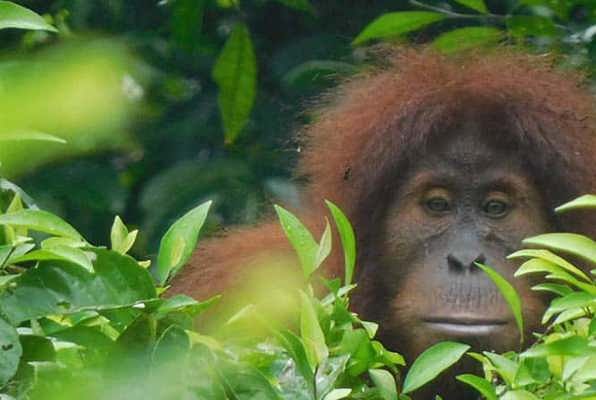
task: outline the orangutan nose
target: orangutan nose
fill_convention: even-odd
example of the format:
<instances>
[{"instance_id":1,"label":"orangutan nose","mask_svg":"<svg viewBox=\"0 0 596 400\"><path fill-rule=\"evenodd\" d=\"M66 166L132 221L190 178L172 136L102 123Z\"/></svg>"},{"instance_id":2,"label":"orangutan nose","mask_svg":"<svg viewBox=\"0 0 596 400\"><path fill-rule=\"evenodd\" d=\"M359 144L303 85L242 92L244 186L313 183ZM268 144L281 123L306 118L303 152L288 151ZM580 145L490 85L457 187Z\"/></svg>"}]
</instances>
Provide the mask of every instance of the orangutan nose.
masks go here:
<instances>
[{"instance_id":1,"label":"orangutan nose","mask_svg":"<svg viewBox=\"0 0 596 400\"><path fill-rule=\"evenodd\" d=\"M485 263L486 261L484 254L477 254L476 252L466 251L455 253L450 253L447 257L447 261L450 271L458 272L473 271L476 269L475 263Z\"/></svg>"}]
</instances>

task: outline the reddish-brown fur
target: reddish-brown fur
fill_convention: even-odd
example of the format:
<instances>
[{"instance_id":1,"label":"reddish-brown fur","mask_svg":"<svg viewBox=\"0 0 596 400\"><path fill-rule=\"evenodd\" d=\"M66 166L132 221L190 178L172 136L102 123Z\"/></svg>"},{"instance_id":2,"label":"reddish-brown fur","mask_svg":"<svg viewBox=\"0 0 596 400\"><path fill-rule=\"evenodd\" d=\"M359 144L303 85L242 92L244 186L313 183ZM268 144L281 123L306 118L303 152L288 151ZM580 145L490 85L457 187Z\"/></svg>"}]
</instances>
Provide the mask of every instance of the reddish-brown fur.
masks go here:
<instances>
[{"instance_id":1,"label":"reddish-brown fur","mask_svg":"<svg viewBox=\"0 0 596 400\"><path fill-rule=\"evenodd\" d=\"M309 183L305 189L305 209L309 213L300 215L318 229L323 216L322 198L331 199L346 212L356 228L361 260L366 257L366 242L375 232L374 220L382 213L386 195L387 179L403 173L408 167L408 155L415 149L423 148L426 141L442 127L449 126L462 108L481 105L501 107L511 120L511 139L524 150L531 173L542 190L550 209L581 194L596 191L596 112L592 96L582 85L580 75L557 70L549 58L527 55L504 49L491 54L479 54L450 58L425 50L402 49L384 56L385 66L364 73L343 84L324 99L326 105L319 109L314 123L304 130L305 148L299 163L299 175L308 177ZM202 243L184 272L174 281L172 292L180 292L203 298L233 287L242 281L243 267L262 253L291 254L291 249L277 224L269 223L257 227L238 230L226 236ZM557 217L558 230L596 234L596 222L591 215ZM329 275L341 276L342 260L336 254L325 267ZM359 303L375 300L373 294L359 293L355 306L359 309ZM358 279L375 280L365 272Z\"/></svg>"}]
</instances>

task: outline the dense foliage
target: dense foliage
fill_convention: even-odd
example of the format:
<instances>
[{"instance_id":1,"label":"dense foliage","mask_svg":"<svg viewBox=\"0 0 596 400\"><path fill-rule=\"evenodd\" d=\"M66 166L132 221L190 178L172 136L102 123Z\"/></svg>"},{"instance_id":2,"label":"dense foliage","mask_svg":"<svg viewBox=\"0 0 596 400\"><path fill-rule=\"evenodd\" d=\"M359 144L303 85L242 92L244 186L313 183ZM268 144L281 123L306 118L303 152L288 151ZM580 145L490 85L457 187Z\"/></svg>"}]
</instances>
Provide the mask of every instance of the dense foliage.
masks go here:
<instances>
[{"instance_id":1,"label":"dense foliage","mask_svg":"<svg viewBox=\"0 0 596 400\"><path fill-rule=\"evenodd\" d=\"M20 187L0 179L0 397L11 399L91 398L222 399L404 399L463 357L471 356L483 365L485 376L463 375L457 378L477 389L487 399L583 399L596 397L596 285L594 277L561 256L568 254L593 267L596 263L596 241L574 234L553 233L526 239L527 248L510 256L525 259L517 274L546 273L546 281L533 288L555 294L543 318L546 328L533 346L518 353L470 353L467 345L451 342L438 343L412 362L406 377L401 374L406 360L375 340L376 324L362 320L348 309L356 256L352 229L339 209L328 203L344 249L346 281L323 280L315 274L331 250L331 228L317 242L300 222L283 208L276 208L281 224L298 255L304 280L290 295L285 321L270 320L257 305L246 305L216 326L192 325L197 318L218 308L219 297L200 302L185 296L167 297L167 283L191 255L203 225L253 221L263 209L262 200L269 197L290 204L297 202L296 189L287 179L288 163L297 149L289 142L280 150L299 104L340 77L362 68L366 55L360 44L405 37L450 52L505 42L530 46L529 51L564 53L563 64L593 72L596 53L596 6L590 1L527 0L499 2L476 0L388 2L345 2L201 0L162 1L157 4L135 1L90 2L83 0L21 2L44 14L44 18L12 2L0 1L0 26L6 46L18 51L0 62L0 109L4 110L0 134L2 175L15 178L57 214L42 210ZM128 255L138 236L117 217L112 223L109 249L98 245L113 213L126 214L147 232L136 252L160 247L153 266ZM511 286L487 266L480 266L494 281L510 305L522 332L521 303ZM559 212L596 207L596 196L590 194L559 208ZM123 36L118 39L83 35L93 29ZM85 230L85 236L55 214L63 215ZM181 210L192 209L165 231Z\"/></svg>"}]
</instances>

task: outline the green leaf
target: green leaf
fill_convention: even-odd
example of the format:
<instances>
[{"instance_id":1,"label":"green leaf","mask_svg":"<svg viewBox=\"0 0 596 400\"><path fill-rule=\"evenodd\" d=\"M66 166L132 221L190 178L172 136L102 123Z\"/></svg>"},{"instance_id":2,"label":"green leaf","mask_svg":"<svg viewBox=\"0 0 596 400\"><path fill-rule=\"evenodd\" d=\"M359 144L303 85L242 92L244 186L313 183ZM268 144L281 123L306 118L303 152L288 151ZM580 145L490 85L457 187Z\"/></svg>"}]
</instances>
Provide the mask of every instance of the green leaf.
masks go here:
<instances>
[{"instance_id":1,"label":"green leaf","mask_svg":"<svg viewBox=\"0 0 596 400\"><path fill-rule=\"evenodd\" d=\"M352 282L356 260L356 242L354 230L347 217L340 209L340 208L330 201L326 200L327 206L330 210L339 234L341 240L344 256L344 285L349 286Z\"/></svg>"},{"instance_id":2,"label":"green leaf","mask_svg":"<svg viewBox=\"0 0 596 400\"><path fill-rule=\"evenodd\" d=\"M436 49L444 53L452 53L465 50L497 44L502 39L504 35L500 29L489 27L464 27L446 32L440 35L432 42L432 46Z\"/></svg>"},{"instance_id":3,"label":"green leaf","mask_svg":"<svg viewBox=\"0 0 596 400\"><path fill-rule=\"evenodd\" d=\"M46 30L48 31L57 32L56 28L46 22L41 16L26 8L9 1L0 1L0 29L13 28L31 30Z\"/></svg>"},{"instance_id":4,"label":"green leaf","mask_svg":"<svg viewBox=\"0 0 596 400\"><path fill-rule=\"evenodd\" d=\"M591 279L582 271L578 268L561 257L547 250L537 249L523 249L512 254L507 257L509 259L513 259L523 257L532 257L541 259L555 264L566 270L571 273L591 283Z\"/></svg>"},{"instance_id":5,"label":"green leaf","mask_svg":"<svg viewBox=\"0 0 596 400\"><path fill-rule=\"evenodd\" d=\"M554 212L560 213L580 209L596 209L596 195L592 194L587 194L564 204L556 208Z\"/></svg>"},{"instance_id":6,"label":"green leaf","mask_svg":"<svg viewBox=\"0 0 596 400\"><path fill-rule=\"evenodd\" d=\"M130 305L142 300L152 299L156 297L156 293L152 278L146 270L140 267L136 261L130 257L106 249L92 249L96 256L94 263L94 273L90 273L79 266L58 261L42 261L37 268L30 269L11 282L17 286L0 294L0 313L14 323L46 316L77 312L89 308L111 308Z\"/></svg>"},{"instance_id":7,"label":"green leaf","mask_svg":"<svg viewBox=\"0 0 596 400\"><path fill-rule=\"evenodd\" d=\"M0 215L0 225L9 225L23 227L33 230L42 232L58 236L76 239L82 239L82 236L69 224L60 218L53 214L45 211L39 210L26 209L12 213Z\"/></svg>"},{"instance_id":8,"label":"green leaf","mask_svg":"<svg viewBox=\"0 0 596 400\"><path fill-rule=\"evenodd\" d=\"M483 354L488 358L499 374L507 384L511 385L513 383L518 370L518 364L508 358L501 355L485 351Z\"/></svg>"},{"instance_id":9,"label":"green leaf","mask_svg":"<svg viewBox=\"0 0 596 400\"><path fill-rule=\"evenodd\" d=\"M71 262L80 266L89 272L93 272L93 266L87 254L82 250L73 247L57 245L53 247L32 251L22 256L11 259L11 263L17 263L29 261L56 260L63 260Z\"/></svg>"},{"instance_id":10,"label":"green leaf","mask_svg":"<svg viewBox=\"0 0 596 400\"><path fill-rule=\"evenodd\" d=\"M524 320L522 314L521 300L514 287L504 278L491 268L481 264L476 263L477 266L484 271L495 284L505 299L510 308L516 323L519 330L520 337L520 341L524 341Z\"/></svg>"},{"instance_id":11,"label":"green leaf","mask_svg":"<svg viewBox=\"0 0 596 400\"><path fill-rule=\"evenodd\" d=\"M587 338L578 336L572 336L570 337L546 343L536 345L525 351L521 355L521 357L536 357L559 356L587 356L596 354L596 348L591 346Z\"/></svg>"},{"instance_id":12,"label":"green leaf","mask_svg":"<svg viewBox=\"0 0 596 400\"><path fill-rule=\"evenodd\" d=\"M170 227L161 239L157 260L157 265L158 280L162 286L177 273L185 264L195 249L200 231L205 221L212 203L211 201L207 201L189 211L175 222Z\"/></svg>"},{"instance_id":13,"label":"green leaf","mask_svg":"<svg viewBox=\"0 0 596 400\"><path fill-rule=\"evenodd\" d=\"M524 239L523 242L526 245L530 245L546 247L552 250L565 252L582 258L596 264L596 242L593 240L585 236L573 233L548 233Z\"/></svg>"},{"instance_id":14,"label":"green leaf","mask_svg":"<svg viewBox=\"0 0 596 400\"><path fill-rule=\"evenodd\" d=\"M138 230L135 230L129 233L128 229L122 221L119 216L116 216L113 223L110 236L111 240L111 246L113 250L118 252L122 254L126 254L130 249L133 245L135 241L138 234Z\"/></svg>"},{"instance_id":15,"label":"green leaf","mask_svg":"<svg viewBox=\"0 0 596 400\"><path fill-rule=\"evenodd\" d=\"M219 88L218 102L223 121L226 143L233 143L249 119L256 95L257 79L257 69L256 58L248 29L243 23L237 23L219 55L213 68L212 75Z\"/></svg>"},{"instance_id":16,"label":"green leaf","mask_svg":"<svg viewBox=\"0 0 596 400\"><path fill-rule=\"evenodd\" d=\"M554 315L570 309L588 307L596 304L596 295L591 294L584 292L573 292L560 298L554 299L543 315L543 324L545 323Z\"/></svg>"},{"instance_id":17,"label":"green leaf","mask_svg":"<svg viewBox=\"0 0 596 400\"><path fill-rule=\"evenodd\" d=\"M561 284L543 283L544 284L539 284L532 287L532 290L539 291L544 291L553 293L559 296L564 296L568 294L574 292L569 286Z\"/></svg>"},{"instance_id":18,"label":"green leaf","mask_svg":"<svg viewBox=\"0 0 596 400\"><path fill-rule=\"evenodd\" d=\"M275 0L278 2L285 5L286 6L297 10L306 12L310 13L314 13L314 9L309 0Z\"/></svg>"},{"instance_id":19,"label":"green leaf","mask_svg":"<svg viewBox=\"0 0 596 400\"><path fill-rule=\"evenodd\" d=\"M343 388L337 388L339 389L334 389L327 394L323 399L324 400L338 400L343 399L347 397L351 394L352 390L353 389Z\"/></svg>"},{"instance_id":20,"label":"green leaf","mask_svg":"<svg viewBox=\"0 0 596 400\"><path fill-rule=\"evenodd\" d=\"M523 342L524 338L524 326L521 303L521 299L513 286L499 274L491 268L482 264L476 263L476 265L484 271L491 279L495 284L507 302L514 316L520 335L520 341Z\"/></svg>"},{"instance_id":21,"label":"green leaf","mask_svg":"<svg viewBox=\"0 0 596 400\"><path fill-rule=\"evenodd\" d=\"M497 400L497 395L495 389L490 382L483 378L470 374L464 374L456 376L456 379L462 382L467 384L477 390L487 400Z\"/></svg>"},{"instance_id":22,"label":"green leaf","mask_svg":"<svg viewBox=\"0 0 596 400\"><path fill-rule=\"evenodd\" d=\"M397 390L395 380L392 374L386 370L378 369L369 369L369 374L371 379L377 388L382 399L385 400L393 400L397 399Z\"/></svg>"},{"instance_id":23,"label":"green leaf","mask_svg":"<svg viewBox=\"0 0 596 400\"><path fill-rule=\"evenodd\" d=\"M211 307L220 300L221 296L214 296L204 301L200 302L188 296L181 294L179 294L172 297L165 299L155 312L156 318L162 318L173 312L182 312L194 318L195 317Z\"/></svg>"},{"instance_id":24,"label":"green leaf","mask_svg":"<svg viewBox=\"0 0 596 400\"><path fill-rule=\"evenodd\" d=\"M331 251L332 243L331 229L328 220L327 222L324 231L321 237L315 257L315 261L314 263L313 270L317 270L321 266L324 261L329 255Z\"/></svg>"},{"instance_id":25,"label":"green leaf","mask_svg":"<svg viewBox=\"0 0 596 400\"><path fill-rule=\"evenodd\" d=\"M408 11L404 12L395 12L383 14L368 25L364 29L354 40L351 44L356 45L364 43L370 40L397 36L420 29L428 25L446 18L446 16L442 14L434 12L418 11Z\"/></svg>"},{"instance_id":26,"label":"green leaf","mask_svg":"<svg viewBox=\"0 0 596 400\"><path fill-rule=\"evenodd\" d=\"M27 140L40 141L44 141L64 144L68 142L67 141L59 137L49 134L42 132L31 130L21 130L17 131L13 131L4 133L0 133L0 141L22 141Z\"/></svg>"},{"instance_id":27,"label":"green leaf","mask_svg":"<svg viewBox=\"0 0 596 400\"><path fill-rule=\"evenodd\" d=\"M481 13L488 13L488 10L483 0L454 0L458 3L468 8L472 9Z\"/></svg>"},{"instance_id":28,"label":"green leaf","mask_svg":"<svg viewBox=\"0 0 596 400\"><path fill-rule=\"evenodd\" d=\"M412 392L435 378L442 372L458 361L471 346L455 342L446 341L438 343L427 349L415 360L405 378L402 392L405 394Z\"/></svg>"},{"instance_id":29,"label":"green leaf","mask_svg":"<svg viewBox=\"0 0 596 400\"><path fill-rule=\"evenodd\" d=\"M16 329L5 321L4 319L0 318L0 387L4 386L12 376L16 373L22 353L22 349Z\"/></svg>"},{"instance_id":30,"label":"green leaf","mask_svg":"<svg viewBox=\"0 0 596 400\"><path fill-rule=\"evenodd\" d=\"M320 266L321 258L325 254L325 249L320 250L321 246L316 242L310 232L300 221L296 216L280 206L276 205L274 207L279 219L281 225L287 237L297 254L300 261L304 276L307 280L313 272ZM327 246L327 242L330 241L330 233L326 235L324 232L321 242L322 246ZM326 232L328 227L327 223Z\"/></svg>"},{"instance_id":31,"label":"green leaf","mask_svg":"<svg viewBox=\"0 0 596 400\"><path fill-rule=\"evenodd\" d=\"M544 259L534 258L522 264L515 273L514 276L517 277L528 274L540 272L548 272L547 278L552 279L561 280L577 287L589 293L596 294L596 288L594 285L582 282L573 277L573 276L557 265Z\"/></svg>"},{"instance_id":32,"label":"green leaf","mask_svg":"<svg viewBox=\"0 0 596 400\"><path fill-rule=\"evenodd\" d=\"M514 391L509 391L504 394L500 399L501 400L539 400L541 399L530 392L523 390L512 390Z\"/></svg>"},{"instance_id":33,"label":"green leaf","mask_svg":"<svg viewBox=\"0 0 596 400\"><path fill-rule=\"evenodd\" d=\"M302 290L300 293L301 303L300 326L301 337L304 342L307 357L312 370L315 371L318 365L329 356L329 352L325 341L325 337L318 320L316 312L310 299Z\"/></svg>"},{"instance_id":34,"label":"green leaf","mask_svg":"<svg viewBox=\"0 0 596 400\"><path fill-rule=\"evenodd\" d=\"M506 17L506 25L508 30L512 36L520 38L531 36L553 36L556 32L556 27L553 21L549 18L538 16L515 15Z\"/></svg>"}]
</instances>

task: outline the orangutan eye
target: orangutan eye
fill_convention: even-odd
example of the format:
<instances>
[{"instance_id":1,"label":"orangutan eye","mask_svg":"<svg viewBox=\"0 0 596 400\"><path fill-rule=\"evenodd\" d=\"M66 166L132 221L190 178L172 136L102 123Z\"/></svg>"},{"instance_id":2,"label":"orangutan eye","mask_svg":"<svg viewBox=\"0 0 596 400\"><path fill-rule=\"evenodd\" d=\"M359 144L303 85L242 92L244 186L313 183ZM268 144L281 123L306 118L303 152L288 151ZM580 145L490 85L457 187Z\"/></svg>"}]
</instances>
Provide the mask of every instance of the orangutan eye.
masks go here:
<instances>
[{"instance_id":1,"label":"orangutan eye","mask_svg":"<svg viewBox=\"0 0 596 400\"><path fill-rule=\"evenodd\" d=\"M428 210L434 213L445 213L451 210L451 205L449 200L443 197L432 197L427 199L425 205Z\"/></svg>"},{"instance_id":2,"label":"orangutan eye","mask_svg":"<svg viewBox=\"0 0 596 400\"><path fill-rule=\"evenodd\" d=\"M498 199L489 199L483 204L482 208L484 213L488 216L492 218L502 218L508 213L509 209L509 205L506 201Z\"/></svg>"}]
</instances>

